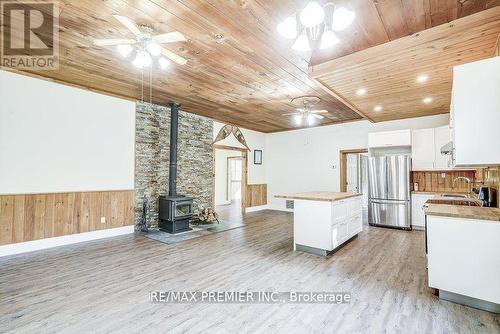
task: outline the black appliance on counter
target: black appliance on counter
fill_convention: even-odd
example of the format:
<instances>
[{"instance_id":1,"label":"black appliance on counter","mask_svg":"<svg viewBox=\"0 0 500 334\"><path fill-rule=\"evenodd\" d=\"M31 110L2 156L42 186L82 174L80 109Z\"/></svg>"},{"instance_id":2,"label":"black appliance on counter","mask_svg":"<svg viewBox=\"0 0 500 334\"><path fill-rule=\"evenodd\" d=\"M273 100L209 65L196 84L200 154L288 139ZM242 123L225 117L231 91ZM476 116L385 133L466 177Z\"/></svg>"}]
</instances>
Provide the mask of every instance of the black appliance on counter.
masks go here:
<instances>
[{"instance_id":1,"label":"black appliance on counter","mask_svg":"<svg viewBox=\"0 0 500 334\"><path fill-rule=\"evenodd\" d=\"M497 191L495 188L482 186L477 190L478 198L478 199L482 201L482 206L485 207L497 207Z\"/></svg>"},{"instance_id":2,"label":"black appliance on counter","mask_svg":"<svg viewBox=\"0 0 500 334\"><path fill-rule=\"evenodd\" d=\"M178 113L180 105L176 103L170 103L171 113L170 140L169 184L169 192L168 196L163 195L159 197L159 226L160 230L170 233L177 233L191 230L189 223L193 215L193 198L176 194L177 157L178 127Z\"/></svg>"}]
</instances>

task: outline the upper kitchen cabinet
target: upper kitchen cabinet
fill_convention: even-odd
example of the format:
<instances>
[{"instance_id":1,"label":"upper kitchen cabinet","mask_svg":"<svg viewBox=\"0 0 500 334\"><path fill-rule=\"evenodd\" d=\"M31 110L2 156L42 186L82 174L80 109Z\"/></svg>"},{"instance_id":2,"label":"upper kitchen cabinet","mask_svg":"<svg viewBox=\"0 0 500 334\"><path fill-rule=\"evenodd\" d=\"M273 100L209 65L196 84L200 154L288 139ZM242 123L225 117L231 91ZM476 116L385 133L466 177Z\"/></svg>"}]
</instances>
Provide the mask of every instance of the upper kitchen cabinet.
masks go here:
<instances>
[{"instance_id":1,"label":"upper kitchen cabinet","mask_svg":"<svg viewBox=\"0 0 500 334\"><path fill-rule=\"evenodd\" d=\"M411 146L411 133L409 129L408 130L404 130L388 131L382 132L368 133L368 143L370 148L394 147Z\"/></svg>"},{"instance_id":2,"label":"upper kitchen cabinet","mask_svg":"<svg viewBox=\"0 0 500 334\"><path fill-rule=\"evenodd\" d=\"M441 154L441 147L450 141L450 130L448 125L436 128L420 129L412 131L412 170L446 170L451 169L451 160L450 156Z\"/></svg>"},{"instance_id":3,"label":"upper kitchen cabinet","mask_svg":"<svg viewBox=\"0 0 500 334\"><path fill-rule=\"evenodd\" d=\"M438 170L442 170L451 169L452 167L451 157L449 155L445 155L441 153L441 147L448 143L451 140L450 127L447 125L435 128L434 129L434 153L435 159L434 168Z\"/></svg>"},{"instance_id":4,"label":"upper kitchen cabinet","mask_svg":"<svg viewBox=\"0 0 500 334\"><path fill-rule=\"evenodd\" d=\"M434 128L428 129L420 129L412 131L412 170L433 170L435 166L435 143Z\"/></svg>"},{"instance_id":5,"label":"upper kitchen cabinet","mask_svg":"<svg viewBox=\"0 0 500 334\"><path fill-rule=\"evenodd\" d=\"M500 150L497 145L500 141L500 57L495 57L454 67L453 74L453 83L451 111L452 115L452 128L454 147L454 166L463 166L496 165L500 164Z\"/></svg>"}]
</instances>

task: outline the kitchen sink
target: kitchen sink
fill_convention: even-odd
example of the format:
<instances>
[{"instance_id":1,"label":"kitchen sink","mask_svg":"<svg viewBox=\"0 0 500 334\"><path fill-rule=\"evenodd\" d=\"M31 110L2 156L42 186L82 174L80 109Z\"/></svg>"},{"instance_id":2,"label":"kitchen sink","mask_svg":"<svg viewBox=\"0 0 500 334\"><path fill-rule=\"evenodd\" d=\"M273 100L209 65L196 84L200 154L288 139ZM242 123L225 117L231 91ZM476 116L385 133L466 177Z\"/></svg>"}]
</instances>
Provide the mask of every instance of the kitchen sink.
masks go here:
<instances>
[{"instance_id":1,"label":"kitchen sink","mask_svg":"<svg viewBox=\"0 0 500 334\"><path fill-rule=\"evenodd\" d=\"M458 198L469 198L469 195L463 194L456 194L446 193L442 195L444 197L448 197L453 198L451 197Z\"/></svg>"}]
</instances>

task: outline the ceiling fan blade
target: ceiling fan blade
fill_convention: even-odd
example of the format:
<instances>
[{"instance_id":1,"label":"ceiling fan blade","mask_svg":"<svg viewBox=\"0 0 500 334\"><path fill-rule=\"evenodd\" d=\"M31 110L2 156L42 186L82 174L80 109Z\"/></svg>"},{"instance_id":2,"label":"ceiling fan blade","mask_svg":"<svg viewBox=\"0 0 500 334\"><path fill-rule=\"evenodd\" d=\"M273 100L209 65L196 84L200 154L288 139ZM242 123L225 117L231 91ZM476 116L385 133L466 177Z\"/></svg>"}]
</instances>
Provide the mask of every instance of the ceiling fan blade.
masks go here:
<instances>
[{"instance_id":1,"label":"ceiling fan blade","mask_svg":"<svg viewBox=\"0 0 500 334\"><path fill-rule=\"evenodd\" d=\"M110 46L126 44L134 44L136 41L132 39L96 39L93 41L94 45L101 46Z\"/></svg>"},{"instance_id":2,"label":"ceiling fan blade","mask_svg":"<svg viewBox=\"0 0 500 334\"><path fill-rule=\"evenodd\" d=\"M139 37L143 35L142 33L135 23L130 19L124 16L117 15L114 15L112 16L116 19L123 25L128 29L135 35Z\"/></svg>"},{"instance_id":3,"label":"ceiling fan blade","mask_svg":"<svg viewBox=\"0 0 500 334\"><path fill-rule=\"evenodd\" d=\"M162 54L170 59L180 65L185 65L187 62L188 61L184 58L164 48L162 50Z\"/></svg>"},{"instance_id":4,"label":"ceiling fan blade","mask_svg":"<svg viewBox=\"0 0 500 334\"><path fill-rule=\"evenodd\" d=\"M172 32L161 34L154 36L153 37L154 40L159 43L169 43L181 41L185 41L186 39L182 33L175 31L173 32Z\"/></svg>"},{"instance_id":5,"label":"ceiling fan blade","mask_svg":"<svg viewBox=\"0 0 500 334\"><path fill-rule=\"evenodd\" d=\"M326 110L311 110L310 113L316 113L314 114L323 113L327 113L330 111Z\"/></svg>"},{"instance_id":6,"label":"ceiling fan blade","mask_svg":"<svg viewBox=\"0 0 500 334\"><path fill-rule=\"evenodd\" d=\"M322 119L325 117L317 114L309 114L312 116L318 119Z\"/></svg>"},{"instance_id":7,"label":"ceiling fan blade","mask_svg":"<svg viewBox=\"0 0 500 334\"><path fill-rule=\"evenodd\" d=\"M299 112L291 112L293 113L287 113L281 115L283 116L298 115L299 115L303 114Z\"/></svg>"}]
</instances>

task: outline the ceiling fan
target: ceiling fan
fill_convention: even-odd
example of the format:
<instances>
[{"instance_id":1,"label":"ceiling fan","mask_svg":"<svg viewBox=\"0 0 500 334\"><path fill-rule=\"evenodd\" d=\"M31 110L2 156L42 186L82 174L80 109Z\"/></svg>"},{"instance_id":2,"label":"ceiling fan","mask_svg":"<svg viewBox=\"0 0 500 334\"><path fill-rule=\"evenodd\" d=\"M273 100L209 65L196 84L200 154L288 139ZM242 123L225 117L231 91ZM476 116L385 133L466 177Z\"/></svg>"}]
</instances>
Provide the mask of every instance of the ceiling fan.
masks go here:
<instances>
[{"instance_id":1,"label":"ceiling fan","mask_svg":"<svg viewBox=\"0 0 500 334\"><path fill-rule=\"evenodd\" d=\"M175 31L163 34L153 35L154 32L152 28L144 25L138 25L132 20L124 16L116 15L112 16L134 34L135 38L94 39L94 45L99 46L117 46L118 51L124 58L128 58L135 50L135 57L132 62L136 67L141 68L147 67L151 65L154 57L158 57L158 63L163 70L170 64L167 58L180 65L184 65L188 62L186 59L163 47L160 44L182 41L187 40L182 33Z\"/></svg>"},{"instance_id":2,"label":"ceiling fan","mask_svg":"<svg viewBox=\"0 0 500 334\"><path fill-rule=\"evenodd\" d=\"M316 119L322 119L325 117L319 114L328 113L328 110L320 109L311 109L321 101L320 97L314 96L301 96L291 100L291 104L298 105L301 107L297 107L295 112L287 113L281 115L286 116L294 116L294 120L297 125L302 125L303 121L307 120L308 125L310 126L314 125Z\"/></svg>"}]
</instances>

